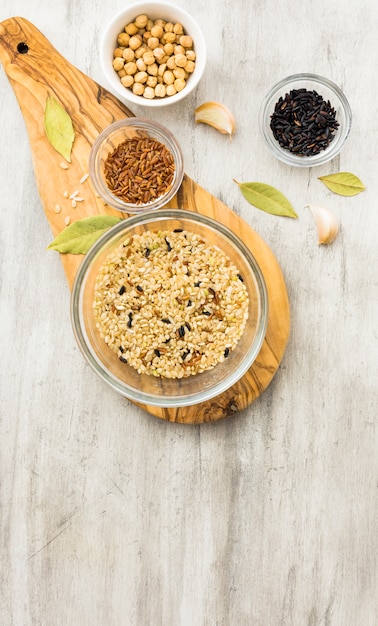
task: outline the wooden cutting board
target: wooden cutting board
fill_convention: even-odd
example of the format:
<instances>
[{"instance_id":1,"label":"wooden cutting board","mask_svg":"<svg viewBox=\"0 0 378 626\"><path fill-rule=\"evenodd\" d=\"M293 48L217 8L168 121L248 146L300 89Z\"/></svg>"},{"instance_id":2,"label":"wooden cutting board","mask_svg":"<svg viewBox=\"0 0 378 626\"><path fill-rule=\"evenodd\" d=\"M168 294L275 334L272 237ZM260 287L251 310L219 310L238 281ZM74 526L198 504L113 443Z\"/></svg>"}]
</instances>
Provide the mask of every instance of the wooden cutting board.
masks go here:
<instances>
[{"instance_id":1,"label":"wooden cutting board","mask_svg":"<svg viewBox=\"0 0 378 626\"><path fill-rule=\"evenodd\" d=\"M98 214L120 214L104 204L96 195L89 180L79 182L87 172L90 148L98 135L108 124L134 114L108 91L81 72L60 55L36 27L24 18L14 17L0 23L0 59L16 96L23 115L29 137L37 185L47 219L55 237L66 225L65 220L69 216L71 221ZM176 409L139 405L153 415L169 421L195 424L215 421L231 415L247 407L267 388L278 368L286 347L290 326L290 315L287 293L281 270L271 250L255 231L222 202L184 175L183 183L175 198L167 205L205 214L218 220L234 231L248 246L259 263L267 284L270 311L266 338L255 362L242 379L226 392L207 402L197 405ZM47 96L55 98L70 115L75 129L75 139L68 169L63 169L60 164L65 160L52 148L46 137L43 124ZM83 257L67 254L60 256L70 288ZM70 200L63 195L65 190L68 195L78 190L83 199L74 209ZM56 204L62 208L56 213Z\"/></svg>"}]
</instances>

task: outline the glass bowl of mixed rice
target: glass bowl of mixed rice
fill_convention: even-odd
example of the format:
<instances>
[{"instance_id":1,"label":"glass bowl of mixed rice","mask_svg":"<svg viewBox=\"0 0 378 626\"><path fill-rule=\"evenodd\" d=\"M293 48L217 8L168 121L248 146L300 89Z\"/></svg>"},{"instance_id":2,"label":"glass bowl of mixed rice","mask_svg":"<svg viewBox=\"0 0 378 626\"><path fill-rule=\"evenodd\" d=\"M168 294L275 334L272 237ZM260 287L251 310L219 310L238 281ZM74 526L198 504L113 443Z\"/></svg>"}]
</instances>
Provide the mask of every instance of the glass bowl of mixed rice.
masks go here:
<instances>
[{"instance_id":1,"label":"glass bowl of mixed rice","mask_svg":"<svg viewBox=\"0 0 378 626\"><path fill-rule=\"evenodd\" d=\"M101 379L122 395L137 403L168 408L188 406L206 401L226 391L242 377L252 365L260 351L266 332L268 316L268 295L263 275L252 253L235 233L214 219L191 211L176 209L162 209L127 218L110 229L97 241L86 255L75 278L71 302L71 317L75 337L86 360Z\"/></svg>"}]
</instances>

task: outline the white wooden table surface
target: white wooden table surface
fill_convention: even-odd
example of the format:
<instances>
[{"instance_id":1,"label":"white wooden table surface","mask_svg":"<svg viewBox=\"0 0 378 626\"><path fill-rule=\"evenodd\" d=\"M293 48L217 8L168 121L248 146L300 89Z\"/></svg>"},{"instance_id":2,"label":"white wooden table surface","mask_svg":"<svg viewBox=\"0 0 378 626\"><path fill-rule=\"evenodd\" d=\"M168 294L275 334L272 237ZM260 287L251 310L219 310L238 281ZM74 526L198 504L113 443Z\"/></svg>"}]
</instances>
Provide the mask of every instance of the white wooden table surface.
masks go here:
<instances>
[{"instance_id":1,"label":"white wooden table surface","mask_svg":"<svg viewBox=\"0 0 378 626\"><path fill-rule=\"evenodd\" d=\"M37 191L26 129L12 89L0 65L0 164L1 377L0 486L1 491L0 626L376 626L378 622L378 450L377 427L378 399L378 6L375 0L262 1L176 0L196 17L206 34L209 47L208 67L196 93L172 109L132 109L170 126L183 148L187 173L251 224L274 251L286 280L292 314L291 335L281 366L268 389L246 411L211 425L189 426L166 423L143 411L105 386L85 363L74 339L69 316L69 291L58 254L45 249L52 238ZM353 128L346 147L334 161L311 170L291 168L275 160L266 149L258 130L258 108L265 93L279 78L302 71L322 74L342 87L353 109ZM102 25L124 6L122 0L56 0L1 0L0 21L17 15L30 19L68 60L104 85L97 52ZM247 204L232 179L270 183L289 197L300 217L296 220L274 217ZM193 125L194 107L210 99L225 103L233 110L239 128L232 142L205 125ZM314 220L305 205L310 202L327 206L341 218L341 231L332 246L318 246ZM367 185L364 193L347 199L329 192L317 177L340 171L352 171Z\"/></svg>"}]
</instances>

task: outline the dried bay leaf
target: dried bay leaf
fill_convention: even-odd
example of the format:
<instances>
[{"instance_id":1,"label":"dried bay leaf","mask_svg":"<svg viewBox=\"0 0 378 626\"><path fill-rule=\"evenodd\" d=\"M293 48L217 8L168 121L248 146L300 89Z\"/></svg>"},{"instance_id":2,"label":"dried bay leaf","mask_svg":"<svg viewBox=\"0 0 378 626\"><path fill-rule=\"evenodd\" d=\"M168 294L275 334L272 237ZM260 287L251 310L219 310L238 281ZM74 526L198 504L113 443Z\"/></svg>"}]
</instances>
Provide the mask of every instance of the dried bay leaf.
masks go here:
<instances>
[{"instance_id":1,"label":"dried bay leaf","mask_svg":"<svg viewBox=\"0 0 378 626\"><path fill-rule=\"evenodd\" d=\"M55 238L53 242L49 244L48 248L62 253L81 254L85 254L101 235L105 233L110 228L122 220L122 218L109 215L98 215L81 219L74 222L66 228Z\"/></svg>"},{"instance_id":2,"label":"dried bay leaf","mask_svg":"<svg viewBox=\"0 0 378 626\"><path fill-rule=\"evenodd\" d=\"M365 187L360 179L352 173L348 172L341 172L333 174L319 177L319 180L325 184L330 190L339 195L346 196L353 196L358 194L365 190Z\"/></svg>"},{"instance_id":3,"label":"dried bay leaf","mask_svg":"<svg viewBox=\"0 0 378 626\"><path fill-rule=\"evenodd\" d=\"M75 134L71 118L62 106L53 98L48 95L46 103L44 118L44 127L46 135L50 143L59 154L69 162L71 162L71 151L75 136Z\"/></svg>"},{"instance_id":4,"label":"dried bay leaf","mask_svg":"<svg viewBox=\"0 0 378 626\"><path fill-rule=\"evenodd\" d=\"M254 182L240 183L234 179L247 201L252 205L261 210L271 214L287 217L294 218L298 217L293 207L286 197L279 191L275 188L264 183Z\"/></svg>"}]
</instances>

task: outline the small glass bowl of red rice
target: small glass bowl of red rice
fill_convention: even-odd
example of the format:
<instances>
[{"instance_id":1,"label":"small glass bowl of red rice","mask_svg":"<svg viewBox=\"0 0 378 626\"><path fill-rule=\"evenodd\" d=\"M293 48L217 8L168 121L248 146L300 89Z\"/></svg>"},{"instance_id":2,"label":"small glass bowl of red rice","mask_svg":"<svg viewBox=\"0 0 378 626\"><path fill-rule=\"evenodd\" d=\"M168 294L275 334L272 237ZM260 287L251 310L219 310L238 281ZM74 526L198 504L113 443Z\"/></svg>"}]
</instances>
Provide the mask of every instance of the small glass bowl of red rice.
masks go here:
<instances>
[{"instance_id":1,"label":"small glass bowl of red rice","mask_svg":"<svg viewBox=\"0 0 378 626\"><path fill-rule=\"evenodd\" d=\"M169 408L195 405L220 395L240 380L257 358L264 342L268 320L268 296L263 274L253 254L234 231L212 218L187 210L163 208L127 218L110 229L96 242L85 256L76 276L71 298L71 318L75 337L86 360L100 378L114 390L132 401L143 405Z\"/></svg>"},{"instance_id":2,"label":"small glass bowl of red rice","mask_svg":"<svg viewBox=\"0 0 378 626\"><path fill-rule=\"evenodd\" d=\"M136 214L166 206L173 199L181 185L184 173L183 157L181 149L173 134L165 127L157 122L142 118L130 117L113 123L99 134L92 147L89 160L89 174L95 190L105 203L115 209L128 214Z\"/></svg>"}]
</instances>

